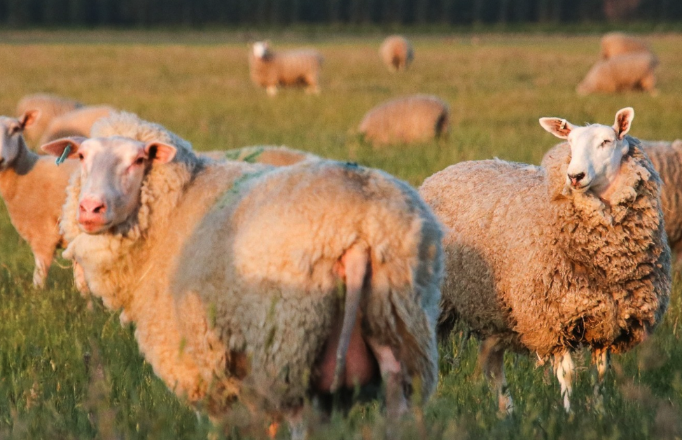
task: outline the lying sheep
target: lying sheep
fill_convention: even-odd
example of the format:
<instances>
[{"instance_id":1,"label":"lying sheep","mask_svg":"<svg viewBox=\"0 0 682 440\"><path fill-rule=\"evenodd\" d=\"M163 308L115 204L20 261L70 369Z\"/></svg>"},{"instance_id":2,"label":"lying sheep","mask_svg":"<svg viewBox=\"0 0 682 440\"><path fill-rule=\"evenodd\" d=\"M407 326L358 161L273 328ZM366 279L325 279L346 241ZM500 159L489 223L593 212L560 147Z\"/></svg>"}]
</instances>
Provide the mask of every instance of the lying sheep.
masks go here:
<instances>
[{"instance_id":1,"label":"lying sheep","mask_svg":"<svg viewBox=\"0 0 682 440\"><path fill-rule=\"evenodd\" d=\"M412 62L414 57L413 49L411 44L405 37L398 35L393 35L386 38L382 43L379 50L380 57L390 71L395 72L407 69Z\"/></svg>"},{"instance_id":2,"label":"lying sheep","mask_svg":"<svg viewBox=\"0 0 682 440\"><path fill-rule=\"evenodd\" d=\"M606 371L608 352L623 353L641 342L659 323L668 305L671 285L670 256L660 204L660 180L651 163L641 149L626 136L634 116L632 108L619 110L613 127L596 124L580 128L558 118L541 118L541 125L550 132L568 141L570 145L545 158L541 167L496 160L464 162L451 166L425 180L419 192L448 229L444 242L446 257L446 278L444 282L441 322L445 324L456 318L464 320L482 341L479 358L487 376L495 382L500 410L511 410L512 402L506 390L503 361L505 350L535 353L541 360L553 358L566 409L569 410L574 368L570 352L582 345L591 346L601 379Z\"/></svg>"},{"instance_id":3,"label":"lying sheep","mask_svg":"<svg viewBox=\"0 0 682 440\"><path fill-rule=\"evenodd\" d=\"M641 90L655 93L656 80L654 70L658 63L656 57L649 53L633 53L614 57L604 61L599 61L592 67L583 80L577 87L577 92L581 95L593 93L614 93L632 90Z\"/></svg>"},{"instance_id":4,"label":"lying sheep","mask_svg":"<svg viewBox=\"0 0 682 440\"><path fill-rule=\"evenodd\" d=\"M236 161L215 162L195 156L190 150L158 142L142 142L123 136L136 135L126 120L115 115L93 126L93 139L61 139L42 148L59 157L69 143L75 146L69 157L81 156L84 171L71 182L61 224L66 236L74 238L64 255L82 264L89 287L109 308L120 309L136 326L135 336L147 361L175 393L207 411L214 417L224 416L236 398L252 409L260 408L276 418L281 414L296 426L306 397L362 387L383 376L386 381L387 411L392 419L407 409L407 390L418 386L424 399L433 393L437 379L437 351L435 334L442 269L441 231L430 211L409 186L382 172L331 161L306 161L282 169ZM345 306L339 302L345 284Z\"/></svg>"},{"instance_id":5,"label":"lying sheep","mask_svg":"<svg viewBox=\"0 0 682 440\"><path fill-rule=\"evenodd\" d=\"M33 286L43 288L56 248L65 244L59 231L58 224L62 206L66 197L65 191L70 175L79 166L76 160L68 160L57 167L53 158L36 154L27 147L22 134L29 127L40 119L39 110L28 110L17 119L8 117L0 117L1 136L0 179L0 193L5 202L12 224L23 239L27 241L34 255L35 265L33 276ZM84 293L85 286L78 272L76 272L77 287Z\"/></svg>"},{"instance_id":6,"label":"lying sheep","mask_svg":"<svg viewBox=\"0 0 682 440\"><path fill-rule=\"evenodd\" d=\"M298 150L291 149L284 146L250 146L237 149L222 151L218 150L198 153L202 156L208 157L214 160L229 160L242 161L252 163L258 163L276 166L286 166L308 160L317 160L321 158L311 153Z\"/></svg>"},{"instance_id":7,"label":"lying sheep","mask_svg":"<svg viewBox=\"0 0 682 440\"><path fill-rule=\"evenodd\" d=\"M85 106L53 118L49 125L45 130L40 139L40 145L53 140L68 136L88 136L93 125L99 119L110 115L113 110L110 106Z\"/></svg>"},{"instance_id":8,"label":"lying sheep","mask_svg":"<svg viewBox=\"0 0 682 440\"><path fill-rule=\"evenodd\" d=\"M414 95L396 99L384 103L370 110L363 118L359 126L359 132L364 135L364 139L376 145L400 143L424 142L446 134L448 129L449 108L447 104L436 96L426 95Z\"/></svg>"},{"instance_id":9,"label":"lying sheep","mask_svg":"<svg viewBox=\"0 0 682 440\"><path fill-rule=\"evenodd\" d=\"M605 60L621 55L633 53L653 53L648 43L641 39L619 32L612 32L604 35L601 40L601 58Z\"/></svg>"},{"instance_id":10,"label":"lying sheep","mask_svg":"<svg viewBox=\"0 0 682 440\"><path fill-rule=\"evenodd\" d=\"M269 96L276 96L278 86L286 86L301 85L306 87L306 92L319 94L319 75L323 60L322 55L315 50L308 49L274 52L270 49L268 42L257 42L253 45L249 60L251 81L257 85L265 88Z\"/></svg>"},{"instance_id":11,"label":"lying sheep","mask_svg":"<svg viewBox=\"0 0 682 440\"><path fill-rule=\"evenodd\" d=\"M23 134L26 141L31 145L37 143L53 118L82 107L84 105L78 101L49 94L33 94L24 96L17 105L16 112L17 115L25 115L28 110L38 110L39 114L38 119L34 121L31 125L25 128Z\"/></svg>"}]
</instances>

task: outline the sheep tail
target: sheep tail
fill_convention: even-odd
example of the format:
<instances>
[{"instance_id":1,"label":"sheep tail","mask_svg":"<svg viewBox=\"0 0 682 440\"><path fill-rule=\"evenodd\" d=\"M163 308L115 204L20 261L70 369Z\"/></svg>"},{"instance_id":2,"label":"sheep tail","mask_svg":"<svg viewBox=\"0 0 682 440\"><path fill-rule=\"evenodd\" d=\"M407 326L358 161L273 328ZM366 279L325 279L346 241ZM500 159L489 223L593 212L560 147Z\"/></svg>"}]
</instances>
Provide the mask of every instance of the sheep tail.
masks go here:
<instances>
[{"instance_id":1,"label":"sheep tail","mask_svg":"<svg viewBox=\"0 0 682 440\"><path fill-rule=\"evenodd\" d=\"M336 355L336 363L333 381L330 388L332 393L338 390L342 382L342 377L345 370L345 361L350 342L351 335L356 322L359 307L366 278L368 273L369 255L369 251L365 245L355 244L345 252L340 261L342 266L340 270L345 277L345 283L346 287L343 322Z\"/></svg>"}]
</instances>

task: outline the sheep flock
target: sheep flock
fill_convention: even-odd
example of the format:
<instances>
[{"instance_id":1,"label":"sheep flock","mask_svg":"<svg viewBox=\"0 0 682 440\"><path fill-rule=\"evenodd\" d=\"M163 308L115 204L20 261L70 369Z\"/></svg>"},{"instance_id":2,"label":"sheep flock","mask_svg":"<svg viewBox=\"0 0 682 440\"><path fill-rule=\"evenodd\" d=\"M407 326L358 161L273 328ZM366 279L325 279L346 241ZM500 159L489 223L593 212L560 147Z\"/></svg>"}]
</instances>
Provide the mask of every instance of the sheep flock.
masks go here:
<instances>
[{"instance_id":1,"label":"sheep flock","mask_svg":"<svg viewBox=\"0 0 682 440\"><path fill-rule=\"evenodd\" d=\"M682 139L639 140L634 107L622 107L608 124L573 124L563 117L535 114L547 140L539 165L495 159L455 162L427 178L416 188L385 171L353 162L353 154L335 160L287 145L214 145L202 152L171 128L115 106L36 91L18 101L15 115L1 116L0 193L12 225L33 251L33 288L38 292L46 287L50 268L60 248L90 314L95 302L131 330L143 359L177 400L202 414L223 435L303 439L340 412L345 417L361 399L379 402L386 420L381 437L402 438L399 426L438 393L444 359L439 358L439 343L451 343L453 332L464 330L478 341L478 366L490 384L502 420L515 416L515 398L507 382L505 354L529 356L551 366L559 386L551 401L572 417L579 359L587 352L596 368L595 401L610 393L606 378L612 356L634 350L657 329L670 305L674 270L682 255ZM419 89L356 109L359 123L347 133L357 137L358 148L389 150L455 135L463 113L456 105ZM299 93L281 89L300 86L316 101L332 96L333 72L324 72L324 49L272 47L268 41L257 41L243 53L254 87L254 102L264 105ZM579 94L645 91L655 95L657 58L647 41L615 31L602 37L599 58L576 89ZM399 82L419 73L420 58L413 66L416 45L401 35L391 35L378 47L379 59L391 73L390 80ZM248 415L237 428L229 424L240 411Z\"/></svg>"}]
</instances>

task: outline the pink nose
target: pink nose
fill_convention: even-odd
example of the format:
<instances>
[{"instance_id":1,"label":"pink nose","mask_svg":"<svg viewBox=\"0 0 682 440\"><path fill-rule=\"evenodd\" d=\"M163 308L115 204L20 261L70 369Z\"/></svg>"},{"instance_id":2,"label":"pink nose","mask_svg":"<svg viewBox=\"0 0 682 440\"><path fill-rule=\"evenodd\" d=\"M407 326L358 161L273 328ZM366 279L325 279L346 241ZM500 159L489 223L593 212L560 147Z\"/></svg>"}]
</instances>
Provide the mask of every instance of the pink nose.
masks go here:
<instances>
[{"instance_id":1,"label":"pink nose","mask_svg":"<svg viewBox=\"0 0 682 440\"><path fill-rule=\"evenodd\" d=\"M82 200L79 206L80 212L86 214L104 214L106 211L106 206L104 202L96 199L87 198Z\"/></svg>"}]
</instances>

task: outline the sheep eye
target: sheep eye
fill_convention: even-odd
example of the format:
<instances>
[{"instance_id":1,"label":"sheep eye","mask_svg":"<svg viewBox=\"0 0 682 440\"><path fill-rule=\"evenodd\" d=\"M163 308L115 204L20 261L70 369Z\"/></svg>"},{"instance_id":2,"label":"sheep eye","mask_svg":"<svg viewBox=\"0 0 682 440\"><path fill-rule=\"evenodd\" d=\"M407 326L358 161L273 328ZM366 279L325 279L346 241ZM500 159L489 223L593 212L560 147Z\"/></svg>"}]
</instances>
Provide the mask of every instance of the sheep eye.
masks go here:
<instances>
[{"instance_id":1,"label":"sheep eye","mask_svg":"<svg viewBox=\"0 0 682 440\"><path fill-rule=\"evenodd\" d=\"M81 160L81 162L84 158L83 154L79 153L78 156L79 160Z\"/></svg>"},{"instance_id":2,"label":"sheep eye","mask_svg":"<svg viewBox=\"0 0 682 440\"><path fill-rule=\"evenodd\" d=\"M139 157L135 160L134 164L137 165L142 165L144 163L144 159L143 157Z\"/></svg>"}]
</instances>

